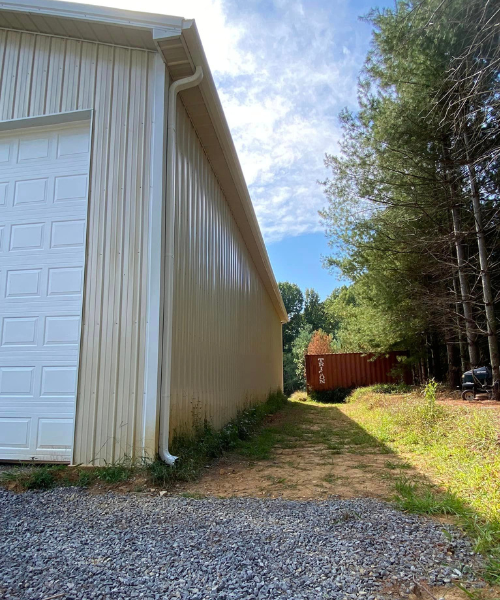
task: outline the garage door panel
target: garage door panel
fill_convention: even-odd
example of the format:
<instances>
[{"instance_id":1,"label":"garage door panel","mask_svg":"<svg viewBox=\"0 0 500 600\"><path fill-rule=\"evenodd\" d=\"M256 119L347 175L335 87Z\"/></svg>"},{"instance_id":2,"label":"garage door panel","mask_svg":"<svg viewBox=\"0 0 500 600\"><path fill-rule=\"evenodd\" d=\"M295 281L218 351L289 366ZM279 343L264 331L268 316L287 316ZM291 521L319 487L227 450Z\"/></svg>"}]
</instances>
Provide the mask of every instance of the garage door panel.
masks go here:
<instances>
[{"instance_id":1,"label":"garage door panel","mask_svg":"<svg viewBox=\"0 0 500 600\"><path fill-rule=\"evenodd\" d=\"M36 459L50 461L70 460L74 424L72 415L53 417L54 418L36 414L29 418L13 416L9 417L0 417L0 452L5 459L16 460L29 460Z\"/></svg>"},{"instance_id":2,"label":"garage door panel","mask_svg":"<svg viewBox=\"0 0 500 600\"><path fill-rule=\"evenodd\" d=\"M79 315L73 315L57 316L54 315L45 317L45 323L43 345L53 347L65 347L63 348L73 347L76 349L79 343L81 327L81 319Z\"/></svg>"},{"instance_id":3,"label":"garage door panel","mask_svg":"<svg viewBox=\"0 0 500 600\"><path fill-rule=\"evenodd\" d=\"M0 164L4 164L9 162L12 154L12 149L14 146L14 142L10 141L0 141Z\"/></svg>"},{"instance_id":4,"label":"garage door panel","mask_svg":"<svg viewBox=\"0 0 500 600\"><path fill-rule=\"evenodd\" d=\"M52 209L57 215L64 205L70 210L79 205L86 206L86 200L88 192L88 177L84 172L84 166L80 166L67 175L59 177L60 167L51 174L44 170L42 176L33 175L28 179L23 179L22 175L26 175L24 170L18 174L14 174L9 178L4 176L0 182L0 213L5 220L11 218L15 219L22 218L25 214L28 219L30 214L40 214L40 208L44 206L46 211Z\"/></svg>"},{"instance_id":5,"label":"garage door panel","mask_svg":"<svg viewBox=\"0 0 500 600\"><path fill-rule=\"evenodd\" d=\"M14 207L22 205L46 204L47 202L49 179L45 177L43 178L33 178L15 181L14 185L13 200Z\"/></svg>"},{"instance_id":6,"label":"garage door panel","mask_svg":"<svg viewBox=\"0 0 500 600\"><path fill-rule=\"evenodd\" d=\"M68 350L77 349L79 343L81 327L81 319L79 314L68 314L52 313L44 315L39 310L32 314L25 312L25 316L7 315L0 316L0 356L3 351L10 354L17 351L22 352L44 352L44 356L48 357L54 354L60 354L63 350L65 357Z\"/></svg>"},{"instance_id":7,"label":"garage door panel","mask_svg":"<svg viewBox=\"0 0 500 600\"><path fill-rule=\"evenodd\" d=\"M31 424L32 419L23 417L0 417L0 449L7 449L11 450L16 449L29 449L30 444Z\"/></svg>"},{"instance_id":8,"label":"garage door panel","mask_svg":"<svg viewBox=\"0 0 500 600\"><path fill-rule=\"evenodd\" d=\"M5 181L1 181L3 182L0 182L0 208L5 207L7 204L8 195L9 187L9 182Z\"/></svg>"},{"instance_id":9,"label":"garage door panel","mask_svg":"<svg viewBox=\"0 0 500 600\"><path fill-rule=\"evenodd\" d=\"M31 366L8 366L0 367L0 398L9 400L15 397L34 397L36 368Z\"/></svg>"},{"instance_id":10,"label":"garage door panel","mask_svg":"<svg viewBox=\"0 0 500 600\"><path fill-rule=\"evenodd\" d=\"M49 418L45 417L38 419L38 429L37 434L36 449L46 451L56 449L62 449L69 450L71 449L73 433L73 419L55 418Z\"/></svg>"},{"instance_id":11,"label":"garage door panel","mask_svg":"<svg viewBox=\"0 0 500 600\"><path fill-rule=\"evenodd\" d=\"M36 161L39 162L44 159L48 159L54 150L53 146L55 140L48 135L32 135L28 134L19 140L18 145L18 163L23 163L28 162L32 163Z\"/></svg>"},{"instance_id":12,"label":"garage door panel","mask_svg":"<svg viewBox=\"0 0 500 600\"><path fill-rule=\"evenodd\" d=\"M10 238L9 251L15 251L26 250L31 251L44 249L45 233L45 222L27 222L25 223L12 224L10 228Z\"/></svg>"},{"instance_id":13,"label":"garage door panel","mask_svg":"<svg viewBox=\"0 0 500 600\"><path fill-rule=\"evenodd\" d=\"M14 258L19 255L23 256L30 252L36 255L44 254L42 258L44 265L51 254L60 255L62 250L75 249L79 250L85 247L86 221L79 213L58 211L53 216L48 215L43 218L2 219L2 244L0 248L0 253L9 254ZM4 249L3 244L4 231L8 237ZM26 263L23 257L20 262Z\"/></svg>"},{"instance_id":14,"label":"garage door panel","mask_svg":"<svg viewBox=\"0 0 500 600\"><path fill-rule=\"evenodd\" d=\"M88 130L86 131L73 132L69 131L58 134L57 158L73 157L75 156L87 155L89 151L89 143L90 139Z\"/></svg>"},{"instance_id":15,"label":"garage door panel","mask_svg":"<svg viewBox=\"0 0 500 600\"><path fill-rule=\"evenodd\" d=\"M10 269L6 271L5 299L14 298L22 299L30 297L41 297L42 289L41 282L42 269L24 268L26 269Z\"/></svg>"},{"instance_id":16,"label":"garage door panel","mask_svg":"<svg viewBox=\"0 0 500 600\"><path fill-rule=\"evenodd\" d=\"M39 329L39 317L27 317L4 317L2 325L1 344L2 347L9 347L9 349L21 346L25 347L30 346L37 347L38 343Z\"/></svg>"},{"instance_id":17,"label":"garage door panel","mask_svg":"<svg viewBox=\"0 0 500 600\"><path fill-rule=\"evenodd\" d=\"M0 459L70 460L77 385L84 274L90 139L87 125L74 125L0 135Z\"/></svg>"},{"instance_id":18,"label":"garage door panel","mask_svg":"<svg viewBox=\"0 0 500 600\"><path fill-rule=\"evenodd\" d=\"M54 202L59 204L63 203L86 202L88 191L88 176L79 173L76 174L57 177L55 179Z\"/></svg>"},{"instance_id":19,"label":"garage door panel","mask_svg":"<svg viewBox=\"0 0 500 600\"><path fill-rule=\"evenodd\" d=\"M83 264L74 266L66 259L63 266L61 260L50 261L50 265L39 268L19 268L29 260L25 260L17 261L13 268L6 270L5 274L4 299L7 307L10 302L19 301L26 304L25 308L29 310L29 305L34 303L51 302L59 303L67 301L72 305L79 306L83 290L83 281L84 269ZM81 260L81 255L76 257ZM65 253L65 258L69 257ZM20 310L24 310L21 305Z\"/></svg>"},{"instance_id":20,"label":"garage door panel","mask_svg":"<svg viewBox=\"0 0 500 600\"><path fill-rule=\"evenodd\" d=\"M54 220L51 225L50 249L83 248L85 244L86 224L85 219L68 219L64 220Z\"/></svg>"}]
</instances>

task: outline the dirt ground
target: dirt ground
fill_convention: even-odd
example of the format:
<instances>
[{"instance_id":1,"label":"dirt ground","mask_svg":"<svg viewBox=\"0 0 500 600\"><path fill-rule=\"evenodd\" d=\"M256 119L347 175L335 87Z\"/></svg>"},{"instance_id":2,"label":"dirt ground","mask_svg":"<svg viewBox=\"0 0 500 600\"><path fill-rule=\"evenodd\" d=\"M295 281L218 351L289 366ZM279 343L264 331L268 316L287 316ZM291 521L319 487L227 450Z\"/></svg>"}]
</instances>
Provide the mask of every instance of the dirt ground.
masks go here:
<instances>
[{"instance_id":1,"label":"dirt ground","mask_svg":"<svg viewBox=\"0 0 500 600\"><path fill-rule=\"evenodd\" d=\"M489 400L487 394L477 394L475 401L467 402L461 399L461 392L457 390L456 392L441 392L438 396L438 403L455 406L467 406L476 409L480 409L494 410L498 411L500 417L500 401Z\"/></svg>"},{"instance_id":2,"label":"dirt ground","mask_svg":"<svg viewBox=\"0 0 500 600\"><path fill-rule=\"evenodd\" d=\"M266 460L255 460L237 453L228 454L207 469L206 473L199 481L179 486L179 490L186 494L211 495L222 497L242 496L296 499L323 499L334 496L342 498L367 497L390 499L394 492L393 478L404 475L423 480L422 475L387 447L377 441L344 414L342 404L332 405L292 402L290 408L270 418L264 427L264 435L269 434L273 448ZM500 420L500 402L490 401L485 394L473 402L464 402L458 393L441 393L438 398L440 404L456 406L468 406L478 410L497 411Z\"/></svg>"},{"instance_id":3,"label":"dirt ground","mask_svg":"<svg viewBox=\"0 0 500 600\"><path fill-rule=\"evenodd\" d=\"M312 499L367 497L389 499L393 493L391 482L395 472L409 467L389 450L381 445L344 415L337 405L318 405L294 403L289 409L270 418L264 427L276 437L275 446L267 460L253 460L237 454L228 454L208 469L206 473L199 481L181 486L183 493L198 495L212 495L222 497L243 496L293 499L297 500Z\"/></svg>"}]
</instances>

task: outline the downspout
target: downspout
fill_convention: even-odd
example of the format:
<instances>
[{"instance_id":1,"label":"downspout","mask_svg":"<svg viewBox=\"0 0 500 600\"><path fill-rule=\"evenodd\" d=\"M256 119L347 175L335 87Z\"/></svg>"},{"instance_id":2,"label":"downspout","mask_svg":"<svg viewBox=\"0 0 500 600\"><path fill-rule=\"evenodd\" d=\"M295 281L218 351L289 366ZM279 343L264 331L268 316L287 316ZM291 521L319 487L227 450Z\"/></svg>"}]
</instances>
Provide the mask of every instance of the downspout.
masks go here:
<instances>
[{"instance_id":1,"label":"downspout","mask_svg":"<svg viewBox=\"0 0 500 600\"><path fill-rule=\"evenodd\" d=\"M160 409L159 454L160 458L168 464L173 465L177 458L169 452L169 427L171 387L172 342L173 318L174 278L175 226L176 200L175 196L176 186L176 114L177 94L181 91L197 86L203 80L203 72L200 65L192 76L175 81L170 85L168 101L167 132L167 159L165 213L166 222L165 227L165 258L164 265L165 269L164 292L163 359L162 379Z\"/></svg>"}]
</instances>

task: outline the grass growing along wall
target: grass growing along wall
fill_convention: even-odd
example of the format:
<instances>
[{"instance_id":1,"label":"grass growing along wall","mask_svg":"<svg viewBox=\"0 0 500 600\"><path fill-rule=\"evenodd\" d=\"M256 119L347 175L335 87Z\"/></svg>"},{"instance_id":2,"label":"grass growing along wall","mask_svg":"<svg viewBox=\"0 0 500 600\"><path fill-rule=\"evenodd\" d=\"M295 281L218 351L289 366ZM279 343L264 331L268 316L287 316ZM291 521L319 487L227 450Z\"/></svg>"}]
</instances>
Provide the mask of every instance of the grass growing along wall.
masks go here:
<instances>
[{"instance_id":1,"label":"grass growing along wall","mask_svg":"<svg viewBox=\"0 0 500 600\"><path fill-rule=\"evenodd\" d=\"M489 569L490 580L500 583L500 447L499 443L500 415L497 410L480 409L469 406L448 406L435 402L435 392L427 388L427 398L419 390L406 393L382 393L388 391L379 386L356 389L348 399L345 414L359 424L371 435L397 453L404 454L406 459L421 471L439 481L442 492L402 476L396 483L399 505L408 511L432 514L446 513L458 516L465 529L475 538L478 550L490 554L491 558Z\"/></svg>"},{"instance_id":2,"label":"grass growing along wall","mask_svg":"<svg viewBox=\"0 0 500 600\"><path fill-rule=\"evenodd\" d=\"M258 404L239 413L238 416L221 429L216 431L208 422L201 423L196 428L193 436L181 436L174 439L171 445L171 451L174 456L180 456L172 467L157 459L147 466L148 472L152 483L156 485L166 485L174 481L190 481L196 479L207 462L222 455L224 451L233 449L250 437L266 417L277 412L287 404L287 397L279 390L270 394L264 403Z\"/></svg>"},{"instance_id":3,"label":"grass growing along wall","mask_svg":"<svg viewBox=\"0 0 500 600\"><path fill-rule=\"evenodd\" d=\"M286 405L287 399L280 390L270 394L265 402L242 411L222 429L216 430L207 422L199 424L193 435L174 438L171 447L173 454L179 457L173 466L167 465L157 458L153 461L132 461L127 459L102 467L69 467L65 465L35 465L19 466L0 473L0 482L19 490L49 489L59 486L70 486L87 487L98 482L111 485L122 483L136 477L145 479L149 484L166 486L177 481L190 481L196 479L206 464L226 451L243 443L252 435L267 416L275 413Z\"/></svg>"}]
</instances>

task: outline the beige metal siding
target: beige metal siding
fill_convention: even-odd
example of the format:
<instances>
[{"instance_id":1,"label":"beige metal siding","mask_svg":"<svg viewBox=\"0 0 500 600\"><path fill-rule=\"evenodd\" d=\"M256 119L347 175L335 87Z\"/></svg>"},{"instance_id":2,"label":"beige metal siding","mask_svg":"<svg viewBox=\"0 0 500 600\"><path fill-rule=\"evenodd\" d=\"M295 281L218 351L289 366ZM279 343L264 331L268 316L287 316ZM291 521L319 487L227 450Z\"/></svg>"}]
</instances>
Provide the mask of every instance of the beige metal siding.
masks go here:
<instances>
[{"instance_id":1,"label":"beige metal siding","mask_svg":"<svg viewBox=\"0 0 500 600\"><path fill-rule=\"evenodd\" d=\"M277 389L282 383L281 322L251 258L222 191L183 106L179 102L177 129L177 175L175 241L175 265L170 429L172 435L188 431L196 420L207 419L217 427L222 426L243 407L264 400L269 391Z\"/></svg>"},{"instance_id":2,"label":"beige metal siding","mask_svg":"<svg viewBox=\"0 0 500 600\"><path fill-rule=\"evenodd\" d=\"M76 426L74 462L101 464L140 454L146 322L145 315L147 280L148 209L150 192L150 146L154 77L154 53L90 42L2 30L0 34L0 120L94 108L85 289ZM155 440L150 440L149 453L155 453Z\"/></svg>"}]
</instances>

